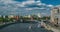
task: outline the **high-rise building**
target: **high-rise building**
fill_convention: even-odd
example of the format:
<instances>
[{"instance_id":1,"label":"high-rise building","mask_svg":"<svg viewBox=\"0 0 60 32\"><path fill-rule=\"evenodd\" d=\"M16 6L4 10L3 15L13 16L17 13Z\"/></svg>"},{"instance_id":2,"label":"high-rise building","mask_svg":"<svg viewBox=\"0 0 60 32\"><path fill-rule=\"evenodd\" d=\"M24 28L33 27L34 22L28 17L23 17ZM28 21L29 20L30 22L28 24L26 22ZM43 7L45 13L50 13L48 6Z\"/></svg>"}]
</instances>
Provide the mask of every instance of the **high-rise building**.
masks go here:
<instances>
[{"instance_id":1,"label":"high-rise building","mask_svg":"<svg viewBox=\"0 0 60 32\"><path fill-rule=\"evenodd\" d=\"M52 7L51 14L51 22L53 22L55 24L60 24L60 8L58 7L54 7L53 9Z\"/></svg>"}]
</instances>

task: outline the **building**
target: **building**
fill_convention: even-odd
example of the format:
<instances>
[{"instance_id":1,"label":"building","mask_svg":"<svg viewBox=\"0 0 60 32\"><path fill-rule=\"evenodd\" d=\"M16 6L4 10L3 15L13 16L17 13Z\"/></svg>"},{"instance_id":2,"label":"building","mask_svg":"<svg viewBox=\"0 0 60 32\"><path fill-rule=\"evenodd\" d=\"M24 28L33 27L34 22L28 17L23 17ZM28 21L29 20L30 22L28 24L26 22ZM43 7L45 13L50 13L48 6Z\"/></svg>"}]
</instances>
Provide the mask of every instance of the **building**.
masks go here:
<instances>
[{"instance_id":1,"label":"building","mask_svg":"<svg viewBox=\"0 0 60 32\"><path fill-rule=\"evenodd\" d=\"M42 17L41 14L42 13L38 13L37 15L40 19Z\"/></svg>"},{"instance_id":2,"label":"building","mask_svg":"<svg viewBox=\"0 0 60 32\"><path fill-rule=\"evenodd\" d=\"M52 7L51 14L51 22L55 24L60 24L60 8L58 7L54 7L53 9Z\"/></svg>"},{"instance_id":3,"label":"building","mask_svg":"<svg viewBox=\"0 0 60 32\"><path fill-rule=\"evenodd\" d=\"M8 18L14 18L14 16L13 15L9 15Z\"/></svg>"}]
</instances>

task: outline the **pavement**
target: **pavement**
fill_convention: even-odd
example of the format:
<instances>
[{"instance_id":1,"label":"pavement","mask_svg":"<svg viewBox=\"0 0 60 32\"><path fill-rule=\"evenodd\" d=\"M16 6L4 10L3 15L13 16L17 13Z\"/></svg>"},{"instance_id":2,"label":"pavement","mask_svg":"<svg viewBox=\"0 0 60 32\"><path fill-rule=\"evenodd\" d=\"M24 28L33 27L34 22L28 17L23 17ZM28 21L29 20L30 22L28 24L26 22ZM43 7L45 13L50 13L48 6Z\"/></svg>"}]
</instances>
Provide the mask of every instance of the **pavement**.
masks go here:
<instances>
[{"instance_id":1,"label":"pavement","mask_svg":"<svg viewBox=\"0 0 60 32\"><path fill-rule=\"evenodd\" d=\"M46 28L51 30L55 32L60 32L60 29L57 28L53 26L54 25L48 22L43 22L46 24Z\"/></svg>"}]
</instances>

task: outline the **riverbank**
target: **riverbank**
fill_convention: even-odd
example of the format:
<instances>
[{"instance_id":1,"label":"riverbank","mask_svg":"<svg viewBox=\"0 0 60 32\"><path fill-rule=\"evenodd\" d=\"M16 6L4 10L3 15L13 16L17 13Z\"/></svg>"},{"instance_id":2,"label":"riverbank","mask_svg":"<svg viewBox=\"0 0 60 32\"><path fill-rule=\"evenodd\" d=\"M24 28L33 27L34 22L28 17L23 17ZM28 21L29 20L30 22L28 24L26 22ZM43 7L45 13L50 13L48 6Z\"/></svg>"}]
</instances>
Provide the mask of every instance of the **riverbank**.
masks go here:
<instances>
[{"instance_id":1,"label":"riverbank","mask_svg":"<svg viewBox=\"0 0 60 32\"><path fill-rule=\"evenodd\" d=\"M4 28L4 27L14 24L19 22L7 22L5 23L0 24L0 29Z\"/></svg>"}]
</instances>

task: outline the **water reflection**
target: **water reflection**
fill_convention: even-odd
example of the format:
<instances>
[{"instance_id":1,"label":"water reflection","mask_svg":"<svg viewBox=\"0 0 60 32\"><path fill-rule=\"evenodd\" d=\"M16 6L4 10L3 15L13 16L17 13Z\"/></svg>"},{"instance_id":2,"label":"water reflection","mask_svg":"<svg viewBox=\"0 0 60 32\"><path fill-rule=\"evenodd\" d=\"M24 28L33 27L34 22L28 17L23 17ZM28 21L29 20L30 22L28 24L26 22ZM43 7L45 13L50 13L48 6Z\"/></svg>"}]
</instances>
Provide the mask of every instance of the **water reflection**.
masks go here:
<instances>
[{"instance_id":1,"label":"water reflection","mask_svg":"<svg viewBox=\"0 0 60 32\"><path fill-rule=\"evenodd\" d=\"M38 28L41 27L41 23L39 22L37 26Z\"/></svg>"},{"instance_id":2,"label":"water reflection","mask_svg":"<svg viewBox=\"0 0 60 32\"><path fill-rule=\"evenodd\" d=\"M31 24L28 28L29 30L32 29L32 25Z\"/></svg>"}]
</instances>

